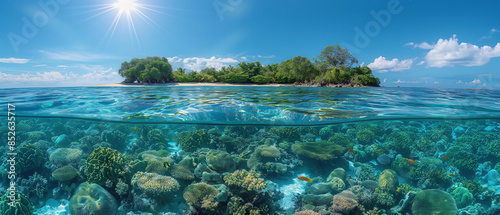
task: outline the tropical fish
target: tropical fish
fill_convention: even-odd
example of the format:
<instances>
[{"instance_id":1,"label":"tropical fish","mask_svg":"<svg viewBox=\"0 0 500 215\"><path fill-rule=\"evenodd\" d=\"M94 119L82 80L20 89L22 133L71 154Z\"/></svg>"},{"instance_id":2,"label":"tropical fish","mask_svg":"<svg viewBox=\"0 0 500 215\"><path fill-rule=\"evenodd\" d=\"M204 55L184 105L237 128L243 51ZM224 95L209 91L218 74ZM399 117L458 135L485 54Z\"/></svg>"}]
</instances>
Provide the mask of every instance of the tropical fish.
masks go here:
<instances>
[{"instance_id":1,"label":"tropical fish","mask_svg":"<svg viewBox=\"0 0 500 215\"><path fill-rule=\"evenodd\" d=\"M353 154L357 151L354 151L356 150L350 149L347 151Z\"/></svg>"},{"instance_id":2,"label":"tropical fish","mask_svg":"<svg viewBox=\"0 0 500 215\"><path fill-rule=\"evenodd\" d=\"M455 175L450 173L449 175L452 177L455 177Z\"/></svg>"},{"instance_id":3,"label":"tropical fish","mask_svg":"<svg viewBox=\"0 0 500 215\"><path fill-rule=\"evenodd\" d=\"M416 162L414 160L410 159L407 160L414 165L416 165Z\"/></svg>"},{"instance_id":4,"label":"tropical fish","mask_svg":"<svg viewBox=\"0 0 500 215\"><path fill-rule=\"evenodd\" d=\"M425 142L429 142L428 141L426 138L423 138L424 143Z\"/></svg>"},{"instance_id":5,"label":"tropical fish","mask_svg":"<svg viewBox=\"0 0 500 215\"><path fill-rule=\"evenodd\" d=\"M170 166L170 165L166 160L164 163L164 167L167 168L171 167Z\"/></svg>"},{"instance_id":6,"label":"tropical fish","mask_svg":"<svg viewBox=\"0 0 500 215\"><path fill-rule=\"evenodd\" d=\"M304 181L308 182L312 182L313 180L307 177L303 176L299 176L298 179Z\"/></svg>"},{"instance_id":7,"label":"tropical fish","mask_svg":"<svg viewBox=\"0 0 500 215\"><path fill-rule=\"evenodd\" d=\"M134 132L137 128L137 126L133 127L132 126L132 130L134 130Z\"/></svg>"},{"instance_id":8,"label":"tropical fish","mask_svg":"<svg viewBox=\"0 0 500 215\"><path fill-rule=\"evenodd\" d=\"M446 156L444 155L440 156L447 161L450 159Z\"/></svg>"}]
</instances>

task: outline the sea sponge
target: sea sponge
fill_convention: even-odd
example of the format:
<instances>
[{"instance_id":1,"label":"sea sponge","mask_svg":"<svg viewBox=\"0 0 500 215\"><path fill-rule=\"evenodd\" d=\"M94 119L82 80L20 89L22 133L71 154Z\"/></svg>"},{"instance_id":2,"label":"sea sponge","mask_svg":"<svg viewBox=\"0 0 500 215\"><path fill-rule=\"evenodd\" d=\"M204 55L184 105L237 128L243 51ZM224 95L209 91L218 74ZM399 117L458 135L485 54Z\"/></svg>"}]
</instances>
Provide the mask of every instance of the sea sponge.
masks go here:
<instances>
[{"instance_id":1,"label":"sea sponge","mask_svg":"<svg viewBox=\"0 0 500 215\"><path fill-rule=\"evenodd\" d=\"M75 168L72 166L66 166L59 168L52 172L52 177L57 180L60 181L68 181L72 180L79 175L79 171Z\"/></svg>"},{"instance_id":2,"label":"sea sponge","mask_svg":"<svg viewBox=\"0 0 500 215\"><path fill-rule=\"evenodd\" d=\"M86 174L88 181L92 183L96 183L100 185L104 185L108 180L112 181L116 181L118 177L124 174L124 159L120 152L116 150L109 148L99 147L94 150L89 156L86 161Z\"/></svg>"},{"instance_id":3,"label":"sea sponge","mask_svg":"<svg viewBox=\"0 0 500 215\"><path fill-rule=\"evenodd\" d=\"M215 187L202 182L200 183L192 184L190 185L184 190L183 197L190 206L207 209L213 208L217 206L217 201L215 201L218 191Z\"/></svg>"},{"instance_id":4,"label":"sea sponge","mask_svg":"<svg viewBox=\"0 0 500 215\"><path fill-rule=\"evenodd\" d=\"M233 172L236 168L236 163L233 159L230 154L224 151L212 150L206 155L206 160L212 169L220 173L229 172Z\"/></svg>"},{"instance_id":5,"label":"sea sponge","mask_svg":"<svg viewBox=\"0 0 500 215\"><path fill-rule=\"evenodd\" d=\"M213 148L216 146L215 145L211 143L210 135L208 133L205 129L199 129L201 130L190 131L186 131L180 132L177 136L178 141L181 148L186 151L190 152L194 152L195 151L199 148L205 147L208 148Z\"/></svg>"},{"instance_id":6,"label":"sea sponge","mask_svg":"<svg viewBox=\"0 0 500 215\"><path fill-rule=\"evenodd\" d=\"M115 198L108 192L102 187L97 184L85 182L80 184L71 198L69 204L69 210L70 214L74 215L95 214L100 214L113 215L117 213L118 206Z\"/></svg>"},{"instance_id":7,"label":"sea sponge","mask_svg":"<svg viewBox=\"0 0 500 215\"><path fill-rule=\"evenodd\" d=\"M297 143L292 145L292 150L299 155L302 156L317 160L331 160L336 158L342 154L345 150L345 148L337 144L325 141L320 140L315 142L303 142Z\"/></svg>"},{"instance_id":8,"label":"sea sponge","mask_svg":"<svg viewBox=\"0 0 500 215\"><path fill-rule=\"evenodd\" d=\"M364 129L362 130L357 132L356 135L356 139L357 139L359 143L364 145L373 143L373 142L375 139L375 133L370 130L366 129Z\"/></svg>"},{"instance_id":9,"label":"sea sponge","mask_svg":"<svg viewBox=\"0 0 500 215\"><path fill-rule=\"evenodd\" d=\"M0 198L0 213L6 215L33 215L35 207L34 206L31 202L28 197L27 197L22 193L18 191L15 192L16 200L20 200L15 203L16 207L11 207L9 204L11 201L9 197L9 191L8 191L1 197Z\"/></svg>"},{"instance_id":10,"label":"sea sponge","mask_svg":"<svg viewBox=\"0 0 500 215\"><path fill-rule=\"evenodd\" d=\"M234 187L248 190L249 191L259 191L263 189L267 186L267 182L266 181L265 183L263 178L259 178L261 174L259 174L254 171L253 170L249 172L243 169L244 170L237 170L234 172L223 177L226 184L230 187Z\"/></svg>"},{"instance_id":11,"label":"sea sponge","mask_svg":"<svg viewBox=\"0 0 500 215\"><path fill-rule=\"evenodd\" d=\"M185 158L182 160L177 164L173 164L171 171L172 177L176 178L177 179L189 180L193 180L195 177L194 173L195 165L192 158Z\"/></svg>"},{"instance_id":12,"label":"sea sponge","mask_svg":"<svg viewBox=\"0 0 500 215\"><path fill-rule=\"evenodd\" d=\"M18 168L15 168L23 171L21 172L29 174L35 170L40 170L43 165L45 161L43 153L37 148L36 144L26 143L21 146L18 150L18 156L17 154L18 162L17 161Z\"/></svg>"},{"instance_id":13,"label":"sea sponge","mask_svg":"<svg viewBox=\"0 0 500 215\"><path fill-rule=\"evenodd\" d=\"M385 169L379 177L378 182L379 188L390 193L394 193L396 191L399 184L399 183L396 172L393 170L389 169Z\"/></svg>"},{"instance_id":14,"label":"sea sponge","mask_svg":"<svg viewBox=\"0 0 500 215\"><path fill-rule=\"evenodd\" d=\"M131 183L135 191L144 193L148 196L152 198L157 200L162 201L169 199L173 194L179 190L180 186L178 182L173 178L169 176L163 176L155 173L151 173L137 172L133 177Z\"/></svg>"},{"instance_id":15,"label":"sea sponge","mask_svg":"<svg viewBox=\"0 0 500 215\"><path fill-rule=\"evenodd\" d=\"M56 167L59 167L77 163L81 160L82 151L78 149L66 148L60 148L51 153L49 159Z\"/></svg>"},{"instance_id":16,"label":"sea sponge","mask_svg":"<svg viewBox=\"0 0 500 215\"><path fill-rule=\"evenodd\" d=\"M455 215L458 210L455 201L451 195L446 192L440 190L434 189L430 189L428 190L424 190L417 192L412 205L412 213L415 215L431 215L435 214L446 215Z\"/></svg>"},{"instance_id":17,"label":"sea sponge","mask_svg":"<svg viewBox=\"0 0 500 215\"><path fill-rule=\"evenodd\" d=\"M458 208L463 208L469 205L473 202L473 196L469 191L467 188L461 187L457 187L452 191L451 195L454 199Z\"/></svg>"}]
</instances>

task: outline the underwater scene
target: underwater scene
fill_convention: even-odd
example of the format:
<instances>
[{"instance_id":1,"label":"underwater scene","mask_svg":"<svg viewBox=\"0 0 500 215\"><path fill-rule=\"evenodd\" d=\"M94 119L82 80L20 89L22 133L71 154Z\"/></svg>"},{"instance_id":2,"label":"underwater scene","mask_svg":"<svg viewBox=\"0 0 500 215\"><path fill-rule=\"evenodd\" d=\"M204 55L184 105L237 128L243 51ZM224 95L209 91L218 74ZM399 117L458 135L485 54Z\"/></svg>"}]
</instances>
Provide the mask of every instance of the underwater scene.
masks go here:
<instances>
[{"instance_id":1,"label":"underwater scene","mask_svg":"<svg viewBox=\"0 0 500 215\"><path fill-rule=\"evenodd\" d=\"M311 215L318 214L412 214L416 215L439 214L500 214L500 91L492 90L422 88L322 88L300 87L140 87L136 88L75 87L61 88L0 89L0 102L3 110L0 129L2 138L1 187L0 214L17 215L39 214L80 215L87 214L124 215L153 214L236 214L240 215L279 214Z\"/></svg>"}]
</instances>

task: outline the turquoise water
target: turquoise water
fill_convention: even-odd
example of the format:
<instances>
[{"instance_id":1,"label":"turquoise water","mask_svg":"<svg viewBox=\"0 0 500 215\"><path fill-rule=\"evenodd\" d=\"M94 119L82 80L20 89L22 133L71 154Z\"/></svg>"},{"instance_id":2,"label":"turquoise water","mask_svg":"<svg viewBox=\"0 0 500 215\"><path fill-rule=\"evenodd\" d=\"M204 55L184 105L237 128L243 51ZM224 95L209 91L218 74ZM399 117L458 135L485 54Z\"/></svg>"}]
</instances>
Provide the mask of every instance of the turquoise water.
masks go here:
<instances>
[{"instance_id":1,"label":"turquoise water","mask_svg":"<svg viewBox=\"0 0 500 215\"><path fill-rule=\"evenodd\" d=\"M78 87L63 88L0 89L1 121L0 130L3 141L8 138L7 109L9 103L16 107L10 111L15 114L16 189L23 195L20 207L41 214L174 214L426 214L434 212L444 214L498 214L500 194L500 113L500 90L488 90L423 88L319 88L297 87L158 87L114 88ZM2 190L9 188L9 149L6 141L0 147L3 152L1 178ZM299 175L313 180L299 180Z\"/></svg>"}]
</instances>

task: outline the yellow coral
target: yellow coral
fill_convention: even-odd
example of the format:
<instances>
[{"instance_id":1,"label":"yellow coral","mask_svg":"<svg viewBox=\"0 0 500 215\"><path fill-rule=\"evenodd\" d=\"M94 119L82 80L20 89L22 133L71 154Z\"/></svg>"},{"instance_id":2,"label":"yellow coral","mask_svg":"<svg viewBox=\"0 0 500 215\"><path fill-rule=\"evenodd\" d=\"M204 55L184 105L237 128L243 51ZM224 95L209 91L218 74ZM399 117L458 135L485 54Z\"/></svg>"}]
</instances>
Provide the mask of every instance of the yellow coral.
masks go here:
<instances>
[{"instance_id":1,"label":"yellow coral","mask_svg":"<svg viewBox=\"0 0 500 215\"><path fill-rule=\"evenodd\" d=\"M236 171L228 175L224 176L224 180L228 185L233 186L240 187L248 190L249 191L258 191L265 188L267 186L267 182L266 181L265 183L263 178L259 178L260 174L257 173L253 170L249 172L245 170L236 170Z\"/></svg>"}]
</instances>

